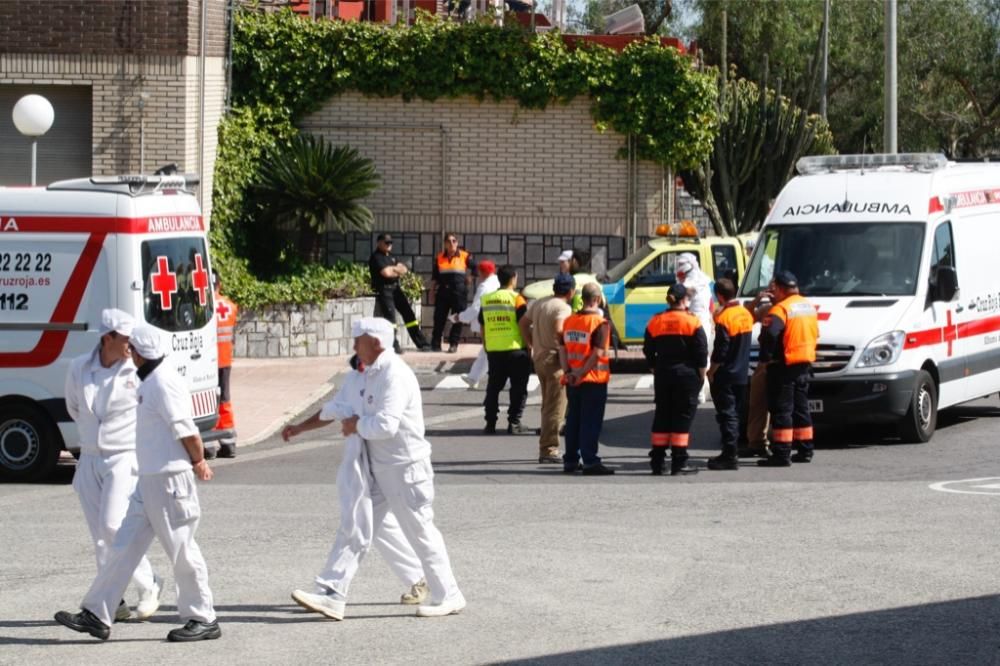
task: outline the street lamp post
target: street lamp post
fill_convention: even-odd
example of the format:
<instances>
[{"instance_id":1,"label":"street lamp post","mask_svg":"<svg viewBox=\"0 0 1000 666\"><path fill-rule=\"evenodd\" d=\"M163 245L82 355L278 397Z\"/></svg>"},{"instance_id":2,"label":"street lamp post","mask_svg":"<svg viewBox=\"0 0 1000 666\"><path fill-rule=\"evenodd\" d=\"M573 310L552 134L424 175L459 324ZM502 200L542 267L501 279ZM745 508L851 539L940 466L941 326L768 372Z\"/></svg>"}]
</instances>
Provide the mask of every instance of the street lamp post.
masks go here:
<instances>
[{"instance_id":1,"label":"street lamp post","mask_svg":"<svg viewBox=\"0 0 1000 666\"><path fill-rule=\"evenodd\" d=\"M12 114L14 124L21 134L32 138L31 163L31 185L35 186L37 182L37 139L50 129L54 121L54 110L51 104L45 97L35 94L30 94L23 97L15 104Z\"/></svg>"}]
</instances>

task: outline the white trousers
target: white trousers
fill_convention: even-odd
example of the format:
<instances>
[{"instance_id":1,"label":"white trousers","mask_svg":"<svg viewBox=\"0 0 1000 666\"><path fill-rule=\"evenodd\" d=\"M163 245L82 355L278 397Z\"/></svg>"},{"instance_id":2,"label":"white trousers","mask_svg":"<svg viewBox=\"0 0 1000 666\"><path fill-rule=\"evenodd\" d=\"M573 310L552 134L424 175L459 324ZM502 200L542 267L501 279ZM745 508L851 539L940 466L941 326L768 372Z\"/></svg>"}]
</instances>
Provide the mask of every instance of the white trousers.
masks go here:
<instances>
[{"instance_id":1,"label":"white trousers","mask_svg":"<svg viewBox=\"0 0 1000 666\"><path fill-rule=\"evenodd\" d=\"M135 491L130 500L127 513L110 550L106 564L99 571L81 605L109 626L132 572L147 551L155 535L171 561L178 591L177 606L182 623L192 619L208 623L216 620L204 557L194 539L201 513L193 471L140 476Z\"/></svg>"},{"instance_id":2,"label":"white trousers","mask_svg":"<svg viewBox=\"0 0 1000 666\"><path fill-rule=\"evenodd\" d=\"M374 481L372 488L372 499L376 526L380 523L390 509L395 515L406 538L418 557L428 584L431 603L439 603L460 592L453 574L443 537L433 522L434 474L429 457L412 463L396 465L381 465L373 462L371 468Z\"/></svg>"},{"instance_id":3,"label":"white trousers","mask_svg":"<svg viewBox=\"0 0 1000 666\"><path fill-rule=\"evenodd\" d=\"M488 369L488 362L485 348L483 345L480 349L475 361L474 361L468 374L469 381L473 384L478 384L486 373Z\"/></svg>"},{"instance_id":4,"label":"white trousers","mask_svg":"<svg viewBox=\"0 0 1000 666\"><path fill-rule=\"evenodd\" d=\"M73 487L77 494L94 544L98 572L105 566L111 546L127 512L130 497L135 489L138 477L135 451L128 451L105 457L98 454L82 453L78 462L73 479ZM153 570L147 557L143 556L132 574L132 579L140 595L150 593L154 585Z\"/></svg>"},{"instance_id":5,"label":"white trousers","mask_svg":"<svg viewBox=\"0 0 1000 666\"><path fill-rule=\"evenodd\" d=\"M339 469L336 481L340 506L340 522L334 543L323 569L315 580L319 586L331 589L346 597L351 582L365 556L373 544L396 576L408 587L423 579L423 571L419 560L403 533L394 515L390 512L383 516L380 524L376 525L371 492L372 481L366 446L357 434L348 437L345 442L344 457Z\"/></svg>"}]
</instances>

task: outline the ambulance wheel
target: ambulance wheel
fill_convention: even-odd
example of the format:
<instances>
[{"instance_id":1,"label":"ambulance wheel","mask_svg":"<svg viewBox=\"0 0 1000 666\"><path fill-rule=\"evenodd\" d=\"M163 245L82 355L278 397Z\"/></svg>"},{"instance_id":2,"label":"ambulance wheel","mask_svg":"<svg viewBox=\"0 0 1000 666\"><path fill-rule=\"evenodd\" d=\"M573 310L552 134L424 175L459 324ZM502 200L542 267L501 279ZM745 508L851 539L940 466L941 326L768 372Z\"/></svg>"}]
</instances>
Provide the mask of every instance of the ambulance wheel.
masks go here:
<instances>
[{"instance_id":1,"label":"ambulance wheel","mask_svg":"<svg viewBox=\"0 0 1000 666\"><path fill-rule=\"evenodd\" d=\"M27 404L7 404L0 407L0 477L16 481L31 481L47 477L53 472L57 464L62 446L61 436L49 417L37 407Z\"/></svg>"},{"instance_id":2,"label":"ambulance wheel","mask_svg":"<svg viewBox=\"0 0 1000 666\"><path fill-rule=\"evenodd\" d=\"M906 415L900 423L900 433L903 441L910 443L924 443L930 440L934 433L936 427L937 411L937 389L932 377L928 372L922 370L918 373L915 384L910 406Z\"/></svg>"}]
</instances>

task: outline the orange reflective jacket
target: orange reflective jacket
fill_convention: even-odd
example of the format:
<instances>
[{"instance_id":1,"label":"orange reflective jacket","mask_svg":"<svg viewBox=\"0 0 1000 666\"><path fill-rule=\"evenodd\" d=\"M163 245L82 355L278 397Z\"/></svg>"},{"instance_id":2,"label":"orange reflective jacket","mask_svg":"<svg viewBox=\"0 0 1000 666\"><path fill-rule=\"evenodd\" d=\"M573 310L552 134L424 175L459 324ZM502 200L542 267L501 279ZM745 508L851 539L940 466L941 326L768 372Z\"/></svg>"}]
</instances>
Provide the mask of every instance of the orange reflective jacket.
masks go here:
<instances>
[{"instance_id":1,"label":"orange reflective jacket","mask_svg":"<svg viewBox=\"0 0 1000 666\"><path fill-rule=\"evenodd\" d=\"M816 348L819 335L818 326L818 319L815 307L801 295L793 294L771 308L769 316L778 318L785 323L782 341L785 364L811 363L816 360Z\"/></svg>"},{"instance_id":2,"label":"orange reflective jacket","mask_svg":"<svg viewBox=\"0 0 1000 666\"><path fill-rule=\"evenodd\" d=\"M563 331L563 337L567 358L567 362L572 370L583 367L592 350L591 342L593 333L600 327L607 323L603 316L587 312L580 312L569 316L564 322ZM581 382L598 383L608 383L610 379L610 370L607 352L609 348L610 334L604 336L602 350L594 367L581 378Z\"/></svg>"},{"instance_id":3,"label":"orange reflective jacket","mask_svg":"<svg viewBox=\"0 0 1000 666\"><path fill-rule=\"evenodd\" d=\"M436 258L437 270L438 274L443 277L456 275L464 277L468 269L468 263L469 253L463 249L459 249L454 256L449 257L443 252L438 254Z\"/></svg>"},{"instance_id":4,"label":"orange reflective jacket","mask_svg":"<svg viewBox=\"0 0 1000 666\"><path fill-rule=\"evenodd\" d=\"M217 337L218 349L218 367L228 367L232 365L234 331L236 323L238 308L232 301L216 292Z\"/></svg>"}]
</instances>

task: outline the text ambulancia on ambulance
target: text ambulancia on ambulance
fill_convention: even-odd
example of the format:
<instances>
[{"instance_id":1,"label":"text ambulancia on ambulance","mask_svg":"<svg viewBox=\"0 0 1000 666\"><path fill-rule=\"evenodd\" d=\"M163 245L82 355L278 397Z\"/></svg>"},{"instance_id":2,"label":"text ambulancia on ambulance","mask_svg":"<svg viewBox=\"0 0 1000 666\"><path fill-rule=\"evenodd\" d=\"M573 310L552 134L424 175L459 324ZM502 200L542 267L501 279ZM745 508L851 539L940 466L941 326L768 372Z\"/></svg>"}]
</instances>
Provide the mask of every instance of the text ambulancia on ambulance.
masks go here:
<instances>
[{"instance_id":1,"label":"text ambulancia on ambulance","mask_svg":"<svg viewBox=\"0 0 1000 666\"><path fill-rule=\"evenodd\" d=\"M216 335L207 238L201 211L191 189L199 183L196 175L99 177L57 182L45 188L0 188L0 474L9 478L35 479L52 472L62 449L78 450L76 427L65 408L64 389L67 369L72 358L91 351L98 345L101 310L119 307L139 321L155 325L169 339L167 360L189 381L195 419L206 442L217 439L221 431L211 431L217 420L218 388Z\"/></svg>"},{"instance_id":2,"label":"text ambulancia on ambulance","mask_svg":"<svg viewBox=\"0 0 1000 666\"><path fill-rule=\"evenodd\" d=\"M797 162L798 175L783 188L765 222L739 294L749 297L766 288L775 270L788 269L797 276L801 291L818 310L820 336L810 389L810 408L817 423L896 422L905 441L925 442L934 434L938 410L1000 391L1000 274L996 250L1000 245L1000 164L951 162L937 154L882 155L805 157Z\"/></svg>"}]
</instances>

